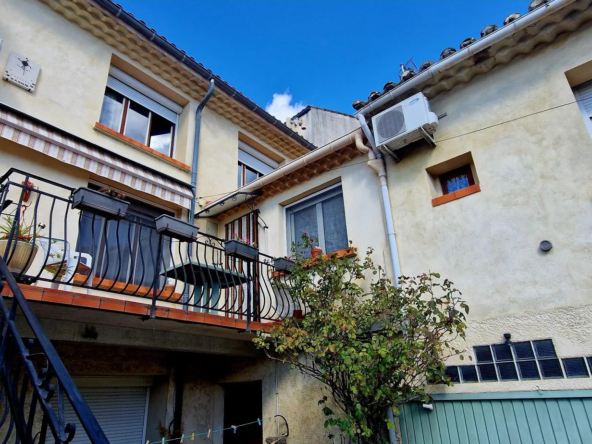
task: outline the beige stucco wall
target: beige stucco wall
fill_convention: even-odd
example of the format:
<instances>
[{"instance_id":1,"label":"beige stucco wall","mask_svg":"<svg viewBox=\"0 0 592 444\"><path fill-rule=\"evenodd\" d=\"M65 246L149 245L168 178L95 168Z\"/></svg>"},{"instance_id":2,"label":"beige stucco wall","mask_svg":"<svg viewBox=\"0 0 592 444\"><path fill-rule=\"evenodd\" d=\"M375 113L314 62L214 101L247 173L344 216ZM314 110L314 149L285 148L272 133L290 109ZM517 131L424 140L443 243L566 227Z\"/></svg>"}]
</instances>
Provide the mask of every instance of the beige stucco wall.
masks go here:
<instances>
[{"instance_id":1,"label":"beige stucco wall","mask_svg":"<svg viewBox=\"0 0 592 444\"><path fill-rule=\"evenodd\" d=\"M592 241L592 215L589 175L592 165L592 139L586 128L564 72L592 60L592 27L588 25L574 34L563 35L554 43L513 61L431 100L430 105L437 114L446 112L436 134L437 148L417 150L397 164L389 160L388 174L402 273L413 275L429 270L440 272L443 277L451 279L462 292L470 307L468 340L460 345L470 350L473 345L502 343L502 333L511 333L513 341L552 338L560 357L591 355L592 334L589 328L592 275L589 264ZM425 169L467 152L471 152L482 192L434 208L431 204L430 182ZM453 391L530 390L538 386L546 388L591 388L592 378L571 380L459 385ZM553 250L544 254L538 247L544 238L553 242Z\"/></svg>"}]
</instances>

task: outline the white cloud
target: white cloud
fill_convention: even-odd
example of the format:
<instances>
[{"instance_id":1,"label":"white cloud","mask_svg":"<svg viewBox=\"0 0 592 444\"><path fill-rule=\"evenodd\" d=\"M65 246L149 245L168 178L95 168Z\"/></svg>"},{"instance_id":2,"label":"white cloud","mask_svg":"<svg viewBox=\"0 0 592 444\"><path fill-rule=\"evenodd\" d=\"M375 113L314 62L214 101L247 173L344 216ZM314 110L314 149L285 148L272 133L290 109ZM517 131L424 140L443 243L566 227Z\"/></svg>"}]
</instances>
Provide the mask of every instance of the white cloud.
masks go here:
<instances>
[{"instance_id":1,"label":"white cloud","mask_svg":"<svg viewBox=\"0 0 592 444\"><path fill-rule=\"evenodd\" d=\"M304 108L306 107L302 102L298 102L291 104L293 96L287 91L281 94L275 93L273 95L273 100L265 106L266 111L282 122L286 122L286 118L292 117Z\"/></svg>"}]
</instances>

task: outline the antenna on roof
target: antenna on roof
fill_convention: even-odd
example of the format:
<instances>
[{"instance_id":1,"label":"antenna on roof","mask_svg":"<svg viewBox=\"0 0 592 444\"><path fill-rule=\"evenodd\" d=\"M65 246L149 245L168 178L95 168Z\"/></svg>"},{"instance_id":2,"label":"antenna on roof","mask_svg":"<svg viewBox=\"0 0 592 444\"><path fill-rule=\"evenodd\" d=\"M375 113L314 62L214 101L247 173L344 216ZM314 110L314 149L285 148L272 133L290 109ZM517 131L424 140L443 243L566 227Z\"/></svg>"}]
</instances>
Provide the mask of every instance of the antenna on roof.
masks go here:
<instances>
[{"instance_id":1,"label":"antenna on roof","mask_svg":"<svg viewBox=\"0 0 592 444\"><path fill-rule=\"evenodd\" d=\"M408 61L403 64L400 64L400 71L399 76L402 76L403 73L407 71L411 71L416 72L418 71L418 67L416 65L413 60L413 55Z\"/></svg>"}]
</instances>

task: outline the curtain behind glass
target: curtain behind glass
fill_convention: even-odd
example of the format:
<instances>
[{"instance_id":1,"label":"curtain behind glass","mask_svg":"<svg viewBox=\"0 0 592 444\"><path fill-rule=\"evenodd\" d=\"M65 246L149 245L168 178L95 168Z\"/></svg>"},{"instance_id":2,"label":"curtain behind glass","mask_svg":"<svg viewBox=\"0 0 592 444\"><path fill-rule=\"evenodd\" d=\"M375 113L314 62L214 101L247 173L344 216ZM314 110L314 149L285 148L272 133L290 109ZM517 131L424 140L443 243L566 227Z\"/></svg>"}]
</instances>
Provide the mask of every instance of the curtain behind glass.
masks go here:
<instances>
[{"instance_id":1,"label":"curtain behind glass","mask_svg":"<svg viewBox=\"0 0 592 444\"><path fill-rule=\"evenodd\" d=\"M298 244L302 242L302 235L305 233L314 238L318 238L317 210L315 205L303 209L292 213L293 238L292 241ZM297 252L305 257L310 257L310 250L308 249L299 248Z\"/></svg>"},{"instance_id":2,"label":"curtain behind glass","mask_svg":"<svg viewBox=\"0 0 592 444\"><path fill-rule=\"evenodd\" d=\"M337 195L322 202L322 207L325 243L325 253L331 253L348 247L348 239L346 227L344 205L342 195Z\"/></svg>"}]
</instances>

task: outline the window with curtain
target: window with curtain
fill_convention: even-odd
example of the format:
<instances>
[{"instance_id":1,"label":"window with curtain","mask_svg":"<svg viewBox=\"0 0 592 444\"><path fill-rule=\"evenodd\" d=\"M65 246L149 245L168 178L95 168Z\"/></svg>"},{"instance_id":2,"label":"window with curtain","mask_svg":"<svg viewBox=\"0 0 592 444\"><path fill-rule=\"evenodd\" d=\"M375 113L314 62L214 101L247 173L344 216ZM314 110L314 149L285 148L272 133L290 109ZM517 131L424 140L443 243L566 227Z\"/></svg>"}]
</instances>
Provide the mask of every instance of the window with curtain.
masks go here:
<instances>
[{"instance_id":1,"label":"window with curtain","mask_svg":"<svg viewBox=\"0 0 592 444\"><path fill-rule=\"evenodd\" d=\"M304 233L314 238L318 238L318 245L325 254L334 252L349 247L344 207L343 195L341 185L327 191L292 205L287 210L288 237L290 243L287 248L291 251L292 243L301 243L301 238ZM310 251L300 251L303 255L310 256Z\"/></svg>"},{"instance_id":2,"label":"window with curtain","mask_svg":"<svg viewBox=\"0 0 592 444\"><path fill-rule=\"evenodd\" d=\"M128 75L112 66L108 79L99 120L100 123L140 143L168 156L173 156L176 128L182 107Z\"/></svg>"},{"instance_id":3,"label":"window with curtain","mask_svg":"<svg viewBox=\"0 0 592 444\"><path fill-rule=\"evenodd\" d=\"M456 191L470 186L475 184L473 175L470 164L456 169L447 173L440 175L440 181L444 195L452 193Z\"/></svg>"}]
</instances>

